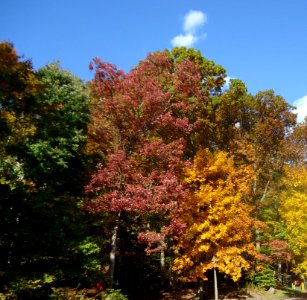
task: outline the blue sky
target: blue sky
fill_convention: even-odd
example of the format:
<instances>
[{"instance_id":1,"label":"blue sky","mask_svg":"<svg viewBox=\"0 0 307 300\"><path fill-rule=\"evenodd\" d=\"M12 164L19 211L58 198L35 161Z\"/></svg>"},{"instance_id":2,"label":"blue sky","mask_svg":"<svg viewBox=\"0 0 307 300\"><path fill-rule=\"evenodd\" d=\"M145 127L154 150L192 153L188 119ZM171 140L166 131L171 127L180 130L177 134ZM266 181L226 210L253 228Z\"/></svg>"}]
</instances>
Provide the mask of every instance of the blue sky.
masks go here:
<instances>
[{"instance_id":1,"label":"blue sky","mask_svg":"<svg viewBox=\"0 0 307 300\"><path fill-rule=\"evenodd\" d=\"M97 56L104 60L115 64L127 72L149 53L157 50L170 49L175 45L184 45L200 50L205 57L212 60L226 68L229 77L239 78L245 82L250 92L254 94L261 90L273 89L290 103L298 106L300 121L307 112L307 0L129 0L0 0L0 40L6 40L13 43L19 54L24 54L26 58L32 58L34 67L38 68L48 63L59 60L62 66L84 80L90 80L93 75L87 68L91 59Z\"/></svg>"}]
</instances>

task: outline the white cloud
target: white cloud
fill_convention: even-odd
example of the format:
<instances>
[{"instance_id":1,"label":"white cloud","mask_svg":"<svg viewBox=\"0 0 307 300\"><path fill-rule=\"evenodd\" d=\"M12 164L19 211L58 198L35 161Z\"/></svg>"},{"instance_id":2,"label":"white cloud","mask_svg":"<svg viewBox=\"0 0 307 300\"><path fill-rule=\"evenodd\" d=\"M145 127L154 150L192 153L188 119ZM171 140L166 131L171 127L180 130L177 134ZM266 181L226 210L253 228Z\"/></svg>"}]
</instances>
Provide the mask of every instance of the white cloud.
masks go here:
<instances>
[{"instance_id":1,"label":"white cloud","mask_svg":"<svg viewBox=\"0 0 307 300\"><path fill-rule=\"evenodd\" d=\"M186 33L188 34L181 34L175 37L171 40L171 43L173 47L179 47L183 46L189 48L193 46L195 44L201 39L206 37L206 34L200 35L202 36L197 36L190 33Z\"/></svg>"},{"instance_id":2,"label":"white cloud","mask_svg":"<svg viewBox=\"0 0 307 300\"><path fill-rule=\"evenodd\" d=\"M197 42L198 38L195 36L191 34L184 34L186 35L181 34L173 38L171 42L173 46L174 47L178 46L178 47L182 46L187 47L191 47Z\"/></svg>"},{"instance_id":3,"label":"white cloud","mask_svg":"<svg viewBox=\"0 0 307 300\"><path fill-rule=\"evenodd\" d=\"M297 122L301 122L304 121L305 116L307 116L307 95L306 95L301 98L295 101L294 102L293 104L296 108L296 110L294 110L294 113L297 113Z\"/></svg>"},{"instance_id":4,"label":"white cloud","mask_svg":"<svg viewBox=\"0 0 307 300\"><path fill-rule=\"evenodd\" d=\"M184 19L183 28L184 34L180 34L174 37L171 41L172 46L175 47L179 47L183 46L188 48L192 47L201 39L206 37L206 34L202 34L200 35L196 34L197 29L201 28L207 21L207 17L206 14L200 11L195 11L191 10L188 14L186 14Z\"/></svg>"},{"instance_id":5,"label":"white cloud","mask_svg":"<svg viewBox=\"0 0 307 300\"><path fill-rule=\"evenodd\" d=\"M201 27L205 24L207 20L207 15L200 11L194 11L192 10L185 16L183 28L186 33L195 33L197 28Z\"/></svg>"}]
</instances>

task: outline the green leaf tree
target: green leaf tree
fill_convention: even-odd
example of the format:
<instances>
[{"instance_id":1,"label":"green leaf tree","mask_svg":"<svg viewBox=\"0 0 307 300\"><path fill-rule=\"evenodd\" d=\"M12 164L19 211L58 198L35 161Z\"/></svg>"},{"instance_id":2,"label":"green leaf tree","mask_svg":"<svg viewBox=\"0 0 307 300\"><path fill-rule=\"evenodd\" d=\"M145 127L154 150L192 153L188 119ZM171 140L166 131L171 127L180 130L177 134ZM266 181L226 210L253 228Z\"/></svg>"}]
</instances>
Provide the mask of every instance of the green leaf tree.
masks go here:
<instances>
[{"instance_id":1,"label":"green leaf tree","mask_svg":"<svg viewBox=\"0 0 307 300\"><path fill-rule=\"evenodd\" d=\"M1 201L1 249L2 253L1 262L3 269L22 272L30 268L35 272L52 269L59 268L65 259L73 261L74 252L70 251L84 238L83 214L78 206L82 193L87 171L91 164L84 150L87 137L87 124L89 120L89 106L87 89L84 83L67 71L61 69L59 64L48 65L37 72L33 71L30 62L20 62L12 46L5 44L2 48L11 54L6 56L1 55L2 62L7 73L1 74L6 81L1 81L1 120L4 124L4 129L1 133L4 138L1 147L1 155L4 159L2 164L0 185L2 194ZM10 63L13 56L15 63Z\"/></svg>"}]
</instances>

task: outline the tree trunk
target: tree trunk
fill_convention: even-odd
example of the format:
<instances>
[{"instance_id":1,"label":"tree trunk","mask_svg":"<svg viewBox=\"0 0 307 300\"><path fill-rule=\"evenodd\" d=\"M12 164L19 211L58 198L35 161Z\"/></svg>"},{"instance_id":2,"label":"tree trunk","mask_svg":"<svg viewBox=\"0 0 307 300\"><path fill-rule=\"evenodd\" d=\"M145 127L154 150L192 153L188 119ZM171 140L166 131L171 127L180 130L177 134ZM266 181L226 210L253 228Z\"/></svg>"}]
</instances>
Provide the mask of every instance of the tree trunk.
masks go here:
<instances>
[{"instance_id":1,"label":"tree trunk","mask_svg":"<svg viewBox=\"0 0 307 300\"><path fill-rule=\"evenodd\" d=\"M278 283L279 285L283 285L282 274L282 266L281 262L278 262L278 272L277 270Z\"/></svg>"},{"instance_id":2,"label":"tree trunk","mask_svg":"<svg viewBox=\"0 0 307 300\"><path fill-rule=\"evenodd\" d=\"M255 231L256 239L256 248L258 251L259 253L260 251L261 246L260 243L260 233L257 227Z\"/></svg>"},{"instance_id":3,"label":"tree trunk","mask_svg":"<svg viewBox=\"0 0 307 300\"><path fill-rule=\"evenodd\" d=\"M15 244L14 241L16 241L15 236L14 234L12 237L11 243L10 241L9 247L7 261L7 265L10 266L18 261L20 264L20 259L18 260L14 259L14 248ZM19 219L18 215L15 219L16 228L20 227L19 226ZM10 207L11 210L13 210L13 207Z\"/></svg>"},{"instance_id":4,"label":"tree trunk","mask_svg":"<svg viewBox=\"0 0 307 300\"><path fill-rule=\"evenodd\" d=\"M268 180L265 186L265 188L262 195L260 201L259 199L259 203L263 202L265 199L267 195L268 187L269 189L270 180ZM260 242L260 233L258 229L257 228L255 232L256 236L256 248L259 252L261 247ZM254 190L255 188L254 192L256 192L256 181L254 182L255 186L254 184Z\"/></svg>"},{"instance_id":5,"label":"tree trunk","mask_svg":"<svg viewBox=\"0 0 307 300\"><path fill-rule=\"evenodd\" d=\"M199 300L204 300L204 296L203 285L203 280L202 278L198 278L199 287L198 292L198 296Z\"/></svg>"},{"instance_id":6,"label":"tree trunk","mask_svg":"<svg viewBox=\"0 0 307 300\"><path fill-rule=\"evenodd\" d=\"M118 224L121 213L119 211L118 215L118 219L116 221L116 225L114 226L112 235L111 239L111 243L110 260L110 278L111 286L112 286L114 278L115 266L116 257L117 243L118 228Z\"/></svg>"},{"instance_id":7,"label":"tree trunk","mask_svg":"<svg viewBox=\"0 0 307 300\"><path fill-rule=\"evenodd\" d=\"M260 200L260 202L263 202L265 200L267 193L270 182L270 180L267 181L269 182L267 182L262 196Z\"/></svg>"},{"instance_id":8,"label":"tree trunk","mask_svg":"<svg viewBox=\"0 0 307 300\"><path fill-rule=\"evenodd\" d=\"M163 239L161 242L160 260L161 271L163 271L165 267L165 253L164 249L165 247L165 243Z\"/></svg>"},{"instance_id":9,"label":"tree trunk","mask_svg":"<svg viewBox=\"0 0 307 300\"><path fill-rule=\"evenodd\" d=\"M213 269L214 273L214 290L215 300L218 300L218 290L217 275L216 268L214 265L214 271ZM215 266L215 261L216 259L214 255L214 257L214 264Z\"/></svg>"},{"instance_id":10,"label":"tree trunk","mask_svg":"<svg viewBox=\"0 0 307 300\"><path fill-rule=\"evenodd\" d=\"M160 259L161 275L161 286L163 287L165 283L164 280L165 261L165 250L164 252L165 247L166 243L165 245L164 239L163 239L160 244L161 248L160 253Z\"/></svg>"}]
</instances>

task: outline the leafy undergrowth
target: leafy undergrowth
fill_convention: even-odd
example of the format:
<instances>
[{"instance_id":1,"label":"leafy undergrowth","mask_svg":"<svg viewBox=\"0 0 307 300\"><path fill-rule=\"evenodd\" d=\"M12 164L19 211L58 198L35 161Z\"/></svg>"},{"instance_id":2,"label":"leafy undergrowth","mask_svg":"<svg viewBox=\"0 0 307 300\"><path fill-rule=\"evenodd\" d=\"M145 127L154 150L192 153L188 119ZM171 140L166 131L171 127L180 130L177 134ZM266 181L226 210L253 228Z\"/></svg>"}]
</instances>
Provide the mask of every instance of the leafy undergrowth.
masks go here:
<instances>
[{"instance_id":1,"label":"leafy undergrowth","mask_svg":"<svg viewBox=\"0 0 307 300\"><path fill-rule=\"evenodd\" d=\"M126 295L124 295L120 289L108 289L103 291L99 291L95 288L87 289L80 289L69 287L64 287L60 288L52 288L47 292L39 291L38 289L25 291L21 293L15 294L17 293L0 293L0 300L23 300L37 299L60 300L121 300L129 300Z\"/></svg>"},{"instance_id":2,"label":"leafy undergrowth","mask_svg":"<svg viewBox=\"0 0 307 300\"><path fill-rule=\"evenodd\" d=\"M92 299L99 300L196 300L200 299L197 295L197 288L195 287L191 288L183 287L171 290L159 291L149 291L136 295L126 295L119 289L109 289L100 291L95 288L87 288L81 289L69 287L59 287L57 288L50 288L49 292L44 293L40 290L37 289L25 291L22 293L16 294L12 293L0 294L0 300L17 300L34 299L67 300L88 300ZM240 299L253 300L283 300L290 299L292 300L307 299L307 293L303 293L299 291L291 289L275 289L271 288L266 290L255 287L251 287L240 289L234 289L228 286L228 289L221 289L219 292L219 299L228 300ZM213 290L204 288L204 299L214 299Z\"/></svg>"}]
</instances>

